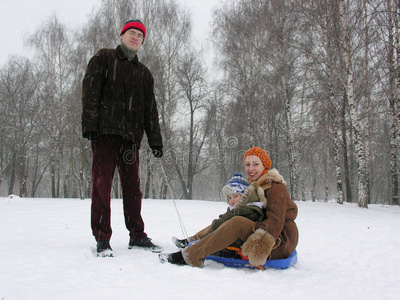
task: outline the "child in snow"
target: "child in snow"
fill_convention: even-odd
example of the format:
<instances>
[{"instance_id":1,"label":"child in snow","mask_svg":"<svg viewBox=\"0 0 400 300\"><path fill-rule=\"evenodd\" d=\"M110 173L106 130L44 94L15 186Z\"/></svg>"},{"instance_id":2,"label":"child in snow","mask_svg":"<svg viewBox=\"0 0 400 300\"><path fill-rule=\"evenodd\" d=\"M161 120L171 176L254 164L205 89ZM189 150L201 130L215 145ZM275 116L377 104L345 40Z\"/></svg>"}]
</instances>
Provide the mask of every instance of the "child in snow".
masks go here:
<instances>
[{"instance_id":1,"label":"child in snow","mask_svg":"<svg viewBox=\"0 0 400 300\"><path fill-rule=\"evenodd\" d=\"M259 191L256 185L252 185L250 186L240 173L235 173L223 188L222 192L229 205L226 212L220 215L218 219L216 219L208 226L194 235L182 240L173 237L172 240L178 248L185 248L189 243L203 238L207 235L216 230L221 224L235 216L243 216L255 222L260 221L264 218L264 208L266 207L267 201L261 188Z\"/></svg>"}]
</instances>

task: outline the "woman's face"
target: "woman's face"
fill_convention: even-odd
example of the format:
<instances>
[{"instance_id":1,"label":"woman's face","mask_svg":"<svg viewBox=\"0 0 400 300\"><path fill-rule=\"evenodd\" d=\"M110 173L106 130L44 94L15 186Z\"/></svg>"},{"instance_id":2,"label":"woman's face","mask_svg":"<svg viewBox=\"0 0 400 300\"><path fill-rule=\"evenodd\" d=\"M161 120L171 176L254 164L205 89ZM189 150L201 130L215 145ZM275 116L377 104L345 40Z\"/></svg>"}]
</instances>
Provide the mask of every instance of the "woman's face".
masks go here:
<instances>
[{"instance_id":1,"label":"woman's face","mask_svg":"<svg viewBox=\"0 0 400 300\"><path fill-rule=\"evenodd\" d=\"M245 166L245 170L250 179L251 180L255 180L259 179L265 168L262 162L258 156L252 155L250 155L245 158L244 164Z\"/></svg>"}]
</instances>

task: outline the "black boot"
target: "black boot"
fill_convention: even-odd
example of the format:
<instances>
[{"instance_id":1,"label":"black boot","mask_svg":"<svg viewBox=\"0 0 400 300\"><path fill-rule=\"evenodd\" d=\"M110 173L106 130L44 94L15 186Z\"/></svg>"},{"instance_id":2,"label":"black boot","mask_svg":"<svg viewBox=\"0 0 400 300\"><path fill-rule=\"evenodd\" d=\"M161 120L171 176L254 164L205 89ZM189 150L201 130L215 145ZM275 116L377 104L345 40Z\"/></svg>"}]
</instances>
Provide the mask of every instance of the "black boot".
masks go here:
<instances>
[{"instance_id":1,"label":"black boot","mask_svg":"<svg viewBox=\"0 0 400 300\"><path fill-rule=\"evenodd\" d=\"M173 253L163 253L159 254L159 258L162 263L166 263L166 262L177 265L187 265L187 264L184 259L181 251Z\"/></svg>"},{"instance_id":2,"label":"black boot","mask_svg":"<svg viewBox=\"0 0 400 300\"><path fill-rule=\"evenodd\" d=\"M98 241L97 244L97 256L100 257L113 257L113 251L109 243L109 241Z\"/></svg>"},{"instance_id":3,"label":"black boot","mask_svg":"<svg viewBox=\"0 0 400 300\"><path fill-rule=\"evenodd\" d=\"M155 253L158 253L162 251L163 249L163 248L159 246L152 243L150 238L147 237L134 241L131 236L129 243L129 249L136 247L142 248L146 250L150 250Z\"/></svg>"},{"instance_id":4,"label":"black boot","mask_svg":"<svg viewBox=\"0 0 400 300\"><path fill-rule=\"evenodd\" d=\"M180 239L182 240L175 238L177 237L173 237L172 240L177 247L181 249L186 248L186 247L189 243L188 239Z\"/></svg>"}]
</instances>

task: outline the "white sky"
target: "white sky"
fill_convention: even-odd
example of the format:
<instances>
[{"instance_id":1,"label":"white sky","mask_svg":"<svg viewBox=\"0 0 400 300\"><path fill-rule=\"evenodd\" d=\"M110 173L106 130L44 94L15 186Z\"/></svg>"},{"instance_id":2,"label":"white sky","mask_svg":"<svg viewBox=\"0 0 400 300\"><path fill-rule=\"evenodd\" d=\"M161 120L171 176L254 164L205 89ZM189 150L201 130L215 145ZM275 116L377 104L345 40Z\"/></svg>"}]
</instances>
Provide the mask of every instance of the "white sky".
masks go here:
<instances>
[{"instance_id":1,"label":"white sky","mask_svg":"<svg viewBox=\"0 0 400 300\"><path fill-rule=\"evenodd\" d=\"M7 60L9 55L16 54L29 57L30 53L29 48L25 47L23 41L25 36L33 33L40 25L48 17L55 13L62 22L71 27L84 23L87 19L87 17L94 7L100 5L101 0L0 0L0 68ZM209 31L211 18L211 9L220 2L216 0L176 0L185 7L189 8L192 14L193 26L193 31L198 41L204 42Z\"/></svg>"}]
</instances>

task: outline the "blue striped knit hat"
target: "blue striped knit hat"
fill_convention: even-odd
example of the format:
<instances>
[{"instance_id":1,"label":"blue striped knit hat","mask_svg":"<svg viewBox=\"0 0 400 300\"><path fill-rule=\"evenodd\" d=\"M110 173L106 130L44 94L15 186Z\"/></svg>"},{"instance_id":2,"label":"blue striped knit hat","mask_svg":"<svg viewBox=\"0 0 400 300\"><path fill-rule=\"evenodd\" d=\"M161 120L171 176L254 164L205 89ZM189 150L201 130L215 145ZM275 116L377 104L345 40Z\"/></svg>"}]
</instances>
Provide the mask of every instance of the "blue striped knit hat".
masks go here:
<instances>
[{"instance_id":1,"label":"blue striped knit hat","mask_svg":"<svg viewBox=\"0 0 400 300\"><path fill-rule=\"evenodd\" d=\"M223 187L222 192L226 199L228 195L238 193L243 194L247 187L248 187L248 183L244 177L239 173L234 173L233 177L227 182L227 184Z\"/></svg>"}]
</instances>

